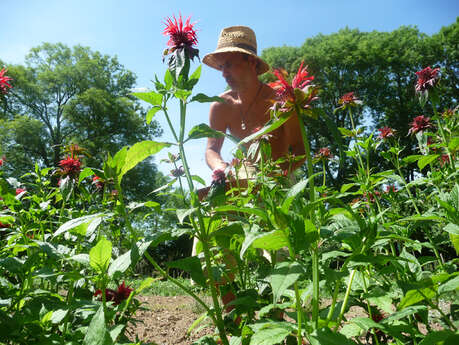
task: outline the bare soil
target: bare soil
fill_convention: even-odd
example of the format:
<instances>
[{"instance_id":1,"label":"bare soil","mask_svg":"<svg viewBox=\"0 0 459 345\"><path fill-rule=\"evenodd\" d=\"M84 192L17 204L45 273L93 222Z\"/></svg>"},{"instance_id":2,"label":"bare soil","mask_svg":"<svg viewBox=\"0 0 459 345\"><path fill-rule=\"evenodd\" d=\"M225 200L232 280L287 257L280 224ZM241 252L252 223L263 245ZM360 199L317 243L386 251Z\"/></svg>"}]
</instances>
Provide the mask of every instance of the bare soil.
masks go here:
<instances>
[{"instance_id":1,"label":"bare soil","mask_svg":"<svg viewBox=\"0 0 459 345\"><path fill-rule=\"evenodd\" d=\"M189 345L194 341L207 334L212 334L214 329L207 321L207 327L201 328L205 321L199 325L188 335L188 330L193 323L202 315L203 310L190 296L175 296L171 297L159 296L138 296L137 298L142 304L142 309L138 310L135 317L139 321L135 324L129 326L128 331L131 341L135 341L136 338L144 342L153 345Z\"/></svg>"}]
</instances>

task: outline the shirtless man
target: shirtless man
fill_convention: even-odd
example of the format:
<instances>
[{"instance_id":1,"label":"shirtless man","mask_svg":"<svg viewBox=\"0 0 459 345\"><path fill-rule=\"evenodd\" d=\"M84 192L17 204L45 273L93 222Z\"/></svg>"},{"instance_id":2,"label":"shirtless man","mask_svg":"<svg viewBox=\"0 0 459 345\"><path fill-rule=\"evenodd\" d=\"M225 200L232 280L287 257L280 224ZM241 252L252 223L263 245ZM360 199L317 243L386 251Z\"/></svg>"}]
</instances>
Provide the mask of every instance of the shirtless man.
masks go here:
<instances>
[{"instance_id":1,"label":"shirtless man","mask_svg":"<svg viewBox=\"0 0 459 345\"><path fill-rule=\"evenodd\" d=\"M270 117L269 108L273 105L272 101L276 98L275 91L267 85L260 82L258 76L268 71L269 67L262 59L257 56L257 46L255 34L250 28L242 26L236 26L223 29L220 35L216 51L207 55L203 59L204 63L220 71L231 89L220 95L225 101L212 103L210 107L209 123L211 128L224 132L228 130L234 136L241 139L253 133L256 128L264 126ZM290 153L297 156L305 153L297 116L295 114L286 123L272 133L270 141L273 161ZM208 166L213 170L220 169L224 170L228 165L221 156L221 149L224 138L208 138L207 146L205 155ZM295 163L292 171L305 161Z\"/></svg>"}]
</instances>

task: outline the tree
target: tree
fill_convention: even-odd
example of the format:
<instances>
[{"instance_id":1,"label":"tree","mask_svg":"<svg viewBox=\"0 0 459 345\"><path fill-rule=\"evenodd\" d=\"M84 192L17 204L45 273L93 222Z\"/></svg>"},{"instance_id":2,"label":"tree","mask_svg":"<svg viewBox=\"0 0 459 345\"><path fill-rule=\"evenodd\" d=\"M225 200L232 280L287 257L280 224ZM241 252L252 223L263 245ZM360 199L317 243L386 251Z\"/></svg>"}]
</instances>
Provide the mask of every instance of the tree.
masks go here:
<instances>
[{"instance_id":1,"label":"tree","mask_svg":"<svg viewBox=\"0 0 459 345\"><path fill-rule=\"evenodd\" d=\"M8 66L8 73L13 79L14 86L7 95L0 114L1 147L11 165L19 174L28 171L36 161L45 166L56 166L63 157L63 147L72 143L82 146L88 154L88 164L99 167L107 152L113 154L124 146L159 135L161 131L156 121L149 126L144 125L144 110L134 98L129 95L130 89L134 87L136 79L135 75L120 64L116 57L110 57L81 46L70 48L61 43L55 44L45 43L40 46L32 49L25 59L25 66L19 65Z\"/></svg>"}]
</instances>

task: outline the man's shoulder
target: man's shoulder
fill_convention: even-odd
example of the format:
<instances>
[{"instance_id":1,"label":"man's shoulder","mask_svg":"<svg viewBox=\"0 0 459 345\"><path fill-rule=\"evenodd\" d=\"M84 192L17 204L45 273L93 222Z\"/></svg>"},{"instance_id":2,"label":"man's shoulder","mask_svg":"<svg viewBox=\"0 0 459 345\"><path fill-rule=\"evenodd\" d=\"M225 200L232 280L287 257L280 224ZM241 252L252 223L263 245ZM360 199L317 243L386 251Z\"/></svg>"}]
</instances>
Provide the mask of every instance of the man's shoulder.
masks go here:
<instances>
[{"instance_id":1,"label":"man's shoulder","mask_svg":"<svg viewBox=\"0 0 459 345\"><path fill-rule=\"evenodd\" d=\"M211 111L221 111L230 110L235 100L235 96L234 91L230 90L228 90L219 95L219 97L223 100L219 102L213 102L211 105Z\"/></svg>"}]
</instances>

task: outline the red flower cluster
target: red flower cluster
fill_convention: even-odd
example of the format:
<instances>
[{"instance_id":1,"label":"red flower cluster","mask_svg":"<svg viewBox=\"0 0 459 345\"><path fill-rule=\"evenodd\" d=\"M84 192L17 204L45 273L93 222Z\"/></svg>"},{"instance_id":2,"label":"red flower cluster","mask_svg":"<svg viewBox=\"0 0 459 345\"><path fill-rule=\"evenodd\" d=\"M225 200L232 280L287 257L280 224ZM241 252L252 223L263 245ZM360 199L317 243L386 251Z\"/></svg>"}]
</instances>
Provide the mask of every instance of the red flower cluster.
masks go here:
<instances>
[{"instance_id":1,"label":"red flower cluster","mask_svg":"<svg viewBox=\"0 0 459 345\"><path fill-rule=\"evenodd\" d=\"M379 139L386 139L390 137L394 137L395 132L396 131L391 128L386 126L377 130L380 132L378 136Z\"/></svg>"},{"instance_id":2,"label":"red flower cluster","mask_svg":"<svg viewBox=\"0 0 459 345\"><path fill-rule=\"evenodd\" d=\"M8 88L12 88L11 84L10 84L7 82L13 79L5 75L6 71L7 73L7 69L3 68L0 71L0 93L6 94L8 90Z\"/></svg>"},{"instance_id":3,"label":"red flower cluster","mask_svg":"<svg viewBox=\"0 0 459 345\"><path fill-rule=\"evenodd\" d=\"M125 285L125 284L124 280L123 282L120 286L119 284L117 291L110 289L105 289L106 301L113 301L115 305L119 304L124 300L128 299L133 289ZM96 297L100 295L102 298L102 291L99 289L95 291L94 296L97 296Z\"/></svg>"},{"instance_id":4,"label":"red flower cluster","mask_svg":"<svg viewBox=\"0 0 459 345\"><path fill-rule=\"evenodd\" d=\"M190 23L190 16L184 24L181 15L180 15L178 19L174 16L171 18L167 18L165 24L166 26L163 32L164 36L169 36L169 40L166 44L171 48L170 52L182 47L191 47L197 44L197 39L196 32L193 27L195 25Z\"/></svg>"},{"instance_id":5,"label":"red flower cluster","mask_svg":"<svg viewBox=\"0 0 459 345\"><path fill-rule=\"evenodd\" d=\"M322 159L327 160L333 158L333 156L329 148L323 147L325 148L320 148L318 153L316 153L315 158L320 160Z\"/></svg>"},{"instance_id":6,"label":"red flower cluster","mask_svg":"<svg viewBox=\"0 0 459 345\"><path fill-rule=\"evenodd\" d=\"M434 125L430 122L430 118L422 115L421 115L414 118L412 124L411 122L411 127L408 132L409 135L418 133L428 129L433 129Z\"/></svg>"},{"instance_id":7,"label":"red flower cluster","mask_svg":"<svg viewBox=\"0 0 459 345\"><path fill-rule=\"evenodd\" d=\"M450 162L449 156L446 154L442 154L439 158L441 168L442 167L446 166L444 165Z\"/></svg>"},{"instance_id":8,"label":"red flower cluster","mask_svg":"<svg viewBox=\"0 0 459 345\"><path fill-rule=\"evenodd\" d=\"M361 102L357 97L354 92L350 92L345 94L338 100L339 105L340 104L344 106L347 105L349 105L354 106L358 104L362 104L362 100Z\"/></svg>"},{"instance_id":9,"label":"red flower cluster","mask_svg":"<svg viewBox=\"0 0 459 345\"><path fill-rule=\"evenodd\" d=\"M4 163L4 158L1 158L0 161L0 168Z\"/></svg>"},{"instance_id":10,"label":"red flower cluster","mask_svg":"<svg viewBox=\"0 0 459 345\"><path fill-rule=\"evenodd\" d=\"M226 178L224 170L220 169L214 169L212 173L212 183L221 184L225 183L225 180Z\"/></svg>"},{"instance_id":11,"label":"red flower cluster","mask_svg":"<svg viewBox=\"0 0 459 345\"><path fill-rule=\"evenodd\" d=\"M26 189L20 188L16 188L16 195L18 195L24 192L26 192Z\"/></svg>"},{"instance_id":12,"label":"red flower cluster","mask_svg":"<svg viewBox=\"0 0 459 345\"><path fill-rule=\"evenodd\" d=\"M92 178L93 185L94 184L97 189L103 189L104 185L104 183L100 177L96 175Z\"/></svg>"},{"instance_id":13,"label":"red flower cluster","mask_svg":"<svg viewBox=\"0 0 459 345\"><path fill-rule=\"evenodd\" d=\"M79 173L81 169L81 163L78 158L73 158L75 157L68 156L67 158L60 161L59 164L62 170L62 174L66 176L67 175L73 176L74 177L78 176Z\"/></svg>"},{"instance_id":14,"label":"red flower cluster","mask_svg":"<svg viewBox=\"0 0 459 345\"><path fill-rule=\"evenodd\" d=\"M363 197L363 199L371 203L374 203L377 197L378 199L381 195L381 193L377 190L373 191L375 192L364 192Z\"/></svg>"},{"instance_id":15,"label":"red flower cluster","mask_svg":"<svg viewBox=\"0 0 459 345\"><path fill-rule=\"evenodd\" d=\"M429 66L420 71L416 72L416 74L418 78L415 88L416 92L420 93L434 87L437 82L439 78L438 74L439 70L439 68L431 69L431 67Z\"/></svg>"},{"instance_id":16,"label":"red flower cluster","mask_svg":"<svg viewBox=\"0 0 459 345\"><path fill-rule=\"evenodd\" d=\"M273 71L274 75L279 79L268 84L272 88L276 91L276 95L281 105L281 111L289 111L294 104L306 109L312 101L317 99L316 95L319 91L315 88L310 88L310 84L314 77L315 76L308 76L307 66L303 68L303 62L302 62L296 74L293 78L291 84L287 81L288 73L283 69L277 69Z\"/></svg>"},{"instance_id":17,"label":"red flower cluster","mask_svg":"<svg viewBox=\"0 0 459 345\"><path fill-rule=\"evenodd\" d=\"M392 185L387 185L385 191L385 193L396 193L397 191L396 187Z\"/></svg>"}]
</instances>

